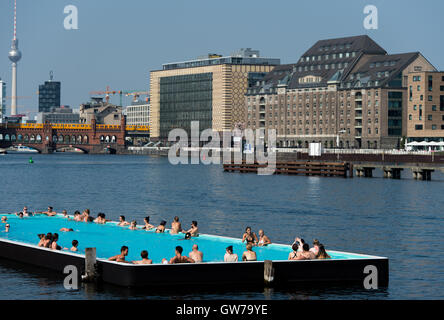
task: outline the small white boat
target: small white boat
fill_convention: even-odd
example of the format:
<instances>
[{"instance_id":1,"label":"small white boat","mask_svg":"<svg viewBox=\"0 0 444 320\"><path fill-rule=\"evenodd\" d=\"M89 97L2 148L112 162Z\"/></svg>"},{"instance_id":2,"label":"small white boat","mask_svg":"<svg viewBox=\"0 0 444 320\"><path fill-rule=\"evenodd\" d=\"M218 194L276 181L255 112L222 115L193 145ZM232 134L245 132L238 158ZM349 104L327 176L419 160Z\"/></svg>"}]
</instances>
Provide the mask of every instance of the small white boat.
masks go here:
<instances>
[{"instance_id":1,"label":"small white boat","mask_svg":"<svg viewBox=\"0 0 444 320\"><path fill-rule=\"evenodd\" d=\"M25 146L15 146L7 149L7 153L38 153L38 151L32 148Z\"/></svg>"}]
</instances>

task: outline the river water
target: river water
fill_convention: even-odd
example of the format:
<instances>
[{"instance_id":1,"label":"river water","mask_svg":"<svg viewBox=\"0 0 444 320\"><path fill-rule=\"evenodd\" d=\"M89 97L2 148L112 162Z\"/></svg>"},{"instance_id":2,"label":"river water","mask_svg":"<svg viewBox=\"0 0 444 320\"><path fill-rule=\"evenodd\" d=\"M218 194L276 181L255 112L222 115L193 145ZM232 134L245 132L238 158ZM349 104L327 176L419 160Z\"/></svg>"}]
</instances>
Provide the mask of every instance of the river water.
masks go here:
<instances>
[{"instance_id":1,"label":"river water","mask_svg":"<svg viewBox=\"0 0 444 320\"><path fill-rule=\"evenodd\" d=\"M165 219L169 225L175 215L179 216L184 226L188 226L193 219L199 221L200 232L240 238L246 226L251 226L255 232L262 227L273 242L292 243L296 235L310 241L317 237L328 249L384 256L390 258L390 285L386 288L370 292L360 287L298 287L282 289L251 288L195 291L183 289L171 291L138 289L134 290L105 285L84 285L77 291L66 291L63 286L63 275L42 269L0 259L0 299L111 299L134 298L171 299L444 299L444 257L441 252L444 239L444 174L432 173L432 181L414 181L409 171L404 171L402 180L384 180L378 171L373 178L355 178L351 179L279 175L273 176L260 176L252 174L224 173L220 165L171 165L165 157L71 154L33 155L34 164L28 163L29 155L0 155L0 213L14 212L26 205L32 210L41 211L51 205L58 213L65 208L71 214L76 210L90 209L94 216L99 212L105 212L108 218L116 220L120 214L140 222L149 214L154 225Z\"/></svg>"}]
</instances>

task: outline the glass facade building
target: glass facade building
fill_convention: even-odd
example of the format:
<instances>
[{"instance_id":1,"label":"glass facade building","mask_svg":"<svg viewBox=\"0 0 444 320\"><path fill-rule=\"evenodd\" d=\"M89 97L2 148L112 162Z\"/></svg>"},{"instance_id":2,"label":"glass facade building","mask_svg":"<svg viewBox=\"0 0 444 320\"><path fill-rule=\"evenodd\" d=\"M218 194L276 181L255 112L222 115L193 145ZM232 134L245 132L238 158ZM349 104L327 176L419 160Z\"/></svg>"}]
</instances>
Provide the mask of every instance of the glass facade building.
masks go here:
<instances>
[{"instance_id":1,"label":"glass facade building","mask_svg":"<svg viewBox=\"0 0 444 320\"><path fill-rule=\"evenodd\" d=\"M196 73L198 74L180 75L160 78L160 135L167 138L169 133L172 129L179 128L185 129L190 137L191 127L191 121L199 121L199 127L200 131L212 128L212 119L213 73Z\"/></svg>"},{"instance_id":2,"label":"glass facade building","mask_svg":"<svg viewBox=\"0 0 444 320\"><path fill-rule=\"evenodd\" d=\"M54 81L46 81L45 84L39 86L39 112L50 112L52 108L56 108L60 107L60 101L61 83Z\"/></svg>"}]
</instances>

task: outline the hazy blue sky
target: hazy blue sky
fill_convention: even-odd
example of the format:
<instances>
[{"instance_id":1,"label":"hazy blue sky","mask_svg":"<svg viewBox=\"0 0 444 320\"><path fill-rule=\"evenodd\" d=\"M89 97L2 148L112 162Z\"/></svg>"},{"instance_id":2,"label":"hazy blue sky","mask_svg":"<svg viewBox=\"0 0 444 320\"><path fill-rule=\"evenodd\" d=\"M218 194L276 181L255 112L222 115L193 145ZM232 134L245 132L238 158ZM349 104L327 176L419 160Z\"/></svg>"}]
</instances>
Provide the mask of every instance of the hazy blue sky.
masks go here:
<instances>
[{"instance_id":1,"label":"hazy blue sky","mask_svg":"<svg viewBox=\"0 0 444 320\"><path fill-rule=\"evenodd\" d=\"M147 90L149 85L149 71L161 68L162 63L185 60L209 53L220 53L226 55L242 47L250 47L260 50L262 56L281 58L282 63L296 62L300 55L319 39L367 34L390 53L419 51L439 69L444 69L444 43L442 33L444 29L444 2L440 0L312 0L308 1L290 0L227 0L223 1L191 0L18 0L18 36L23 57L19 64L18 96L32 96L18 102L20 110L37 110L38 102L37 93L38 85L49 79L49 71L54 70L55 79L62 82L62 103L78 109L79 104L88 100L90 91L104 89L108 85L114 90L125 89ZM7 56L12 38L13 0L0 0L0 77L8 83L7 92L10 96L11 67ZM379 30L367 30L363 28L364 6L374 4L379 10ZM63 23L65 18L64 7L71 4L77 6L79 13L79 30L64 30ZM118 102L118 96L111 101Z\"/></svg>"}]
</instances>

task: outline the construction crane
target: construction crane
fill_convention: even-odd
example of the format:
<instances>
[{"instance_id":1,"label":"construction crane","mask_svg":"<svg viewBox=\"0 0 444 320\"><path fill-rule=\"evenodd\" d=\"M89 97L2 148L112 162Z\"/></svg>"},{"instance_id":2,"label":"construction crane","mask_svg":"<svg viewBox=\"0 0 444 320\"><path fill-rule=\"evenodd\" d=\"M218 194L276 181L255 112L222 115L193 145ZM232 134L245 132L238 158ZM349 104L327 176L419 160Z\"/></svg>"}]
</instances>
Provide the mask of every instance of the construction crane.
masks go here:
<instances>
[{"instance_id":1,"label":"construction crane","mask_svg":"<svg viewBox=\"0 0 444 320\"><path fill-rule=\"evenodd\" d=\"M136 102L140 96L144 95L147 96L145 99L146 102L149 102L149 92L147 91L129 91L131 92L126 92L126 96L133 96L133 102Z\"/></svg>"},{"instance_id":2,"label":"construction crane","mask_svg":"<svg viewBox=\"0 0 444 320\"><path fill-rule=\"evenodd\" d=\"M128 96L132 95L135 98L132 100L136 101L139 96L142 95L149 95L149 92L147 91L126 90L111 90L109 86L108 85L105 91L92 91L91 90L90 95L105 95L105 100L108 104L109 102L110 95L120 94L120 105L123 106L123 102L122 101L123 95ZM150 99L146 98L147 102Z\"/></svg>"}]
</instances>

